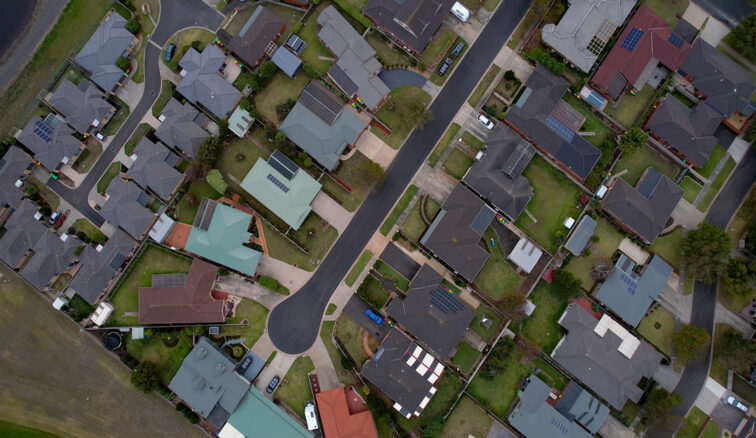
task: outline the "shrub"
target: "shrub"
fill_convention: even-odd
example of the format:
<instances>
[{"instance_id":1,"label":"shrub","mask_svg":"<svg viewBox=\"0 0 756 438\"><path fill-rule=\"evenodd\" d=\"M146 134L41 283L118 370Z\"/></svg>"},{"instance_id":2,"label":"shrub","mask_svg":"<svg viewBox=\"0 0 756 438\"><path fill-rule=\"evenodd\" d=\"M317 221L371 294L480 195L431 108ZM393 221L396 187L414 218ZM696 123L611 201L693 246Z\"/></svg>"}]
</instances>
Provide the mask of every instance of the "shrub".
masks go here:
<instances>
[{"instance_id":1,"label":"shrub","mask_svg":"<svg viewBox=\"0 0 756 438\"><path fill-rule=\"evenodd\" d=\"M255 72L260 79L267 85L273 77L278 69L276 65L271 61L265 61L261 66L257 68Z\"/></svg>"},{"instance_id":2,"label":"shrub","mask_svg":"<svg viewBox=\"0 0 756 438\"><path fill-rule=\"evenodd\" d=\"M311 77L316 79L321 77L321 75L315 68L308 64L303 64L302 69L307 75Z\"/></svg>"},{"instance_id":3,"label":"shrub","mask_svg":"<svg viewBox=\"0 0 756 438\"><path fill-rule=\"evenodd\" d=\"M507 70L504 74L504 79L510 81L515 80L516 78L515 73L511 70Z\"/></svg>"},{"instance_id":4,"label":"shrub","mask_svg":"<svg viewBox=\"0 0 756 438\"><path fill-rule=\"evenodd\" d=\"M131 376L131 382L139 389L145 392L149 392L160 383L160 368L154 362L144 361L137 366Z\"/></svg>"},{"instance_id":5,"label":"shrub","mask_svg":"<svg viewBox=\"0 0 756 438\"><path fill-rule=\"evenodd\" d=\"M122 56L117 59L117 60L115 64L118 68L125 72L129 72L128 71L131 66L129 59Z\"/></svg>"},{"instance_id":6,"label":"shrub","mask_svg":"<svg viewBox=\"0 0 756 438\"><path fill-rule=\"evenodd\" d=\"M132 18L128 20L126 25L126 29L133 34L137 34L140 30L141 26L138 20L134 18Z\"/></svg>"},{"instance_id":7,"label":"shrub","mask_svg":"<svg viewBox=\"0 0 756 438\"><path fill-rule=\"evenodd\" d=\"M262 286L266 288L274 291L278 289L279 285L279 282L273 278L261 275L258 280L258 283Z\"/></svg>"},{"instance_id":8,"label":"shrub","mask_svg":"<svg viewBox=\"0 0 756 438\"><path fill-rule=\"evenodd\" d=\"M341 359L341 365L344 369L351 370L355 368L356 364L352 359L342 354Z\"/></svg>"},{"instance_id":9,"label":"shrub","mask_svg":"<svg viewBox=\"0 0 756 438\"><path fill-rule=\"evenodd\" d=\"M426 71L427 69L427 67L426 63L421 61L417 64L417 68L422 72Z\"/></svg>"},{"instance_id":10,"label":"shrub","mask_svg":"<svg viewBox=\"0 0 756 438\"><path fill-rule=\"evenodd\" d=\"M240 102L239 107L248 112L254 109L254 104L251 98L249 97L244 97Z\"/></svg>"},{"instance_id":11,"label":"shrub","mask_svg":"<svg viewBox=\"0 0 756 438\"><path fill-rule=\"evenodd\" d=\"M206 180L209 185L220 194L222 195L227 191L228 185L225 181L222 175L218 169L211 169L206 176Z\"/></svg>"},{"instance_id":12,"label":"shrub","mask_svg":"<svg viewBox=\"0 0 756 438\"><path fill-rule=\"evenodd\" d=\"M295 23L293 27L293 33L295 34L299 34L303 26L303 24L300 20L300 22Z\"/></svg>"},{"instance_id":13,"label":"shrub","mask_svg":"<svg viewBox=\"0 0 756 438\"><path fill-rule=\"evenodd\" d=\"M199 148L198 155L198 160L204 164L213 165L218 160L220 153L220 140L216 137L209 137L202 141Z\"/></svg>"},{"instance_id":14,"label":"shrub","mask_svg":"<svg viewBox=\"0 0 756 438\"><path fill-rule=\"evenodd\" d=\"M564 72L566 67L564 63L559 61L544 51L538 48L534 48L528 54L536 61L540 63L549 70L557 76L561 76Z\"/></svg>"},{"instance_id":15,"label":"shrub","mask_svg":"<svg viewBox=\"0 0 756 438\"><path fill-rule=\"evenodd\" d=\"M275 135L275 142L277 146L282 147L286 144L287 137L286 136L282 131L278 131Z\"/></svg>"}]
</instances>

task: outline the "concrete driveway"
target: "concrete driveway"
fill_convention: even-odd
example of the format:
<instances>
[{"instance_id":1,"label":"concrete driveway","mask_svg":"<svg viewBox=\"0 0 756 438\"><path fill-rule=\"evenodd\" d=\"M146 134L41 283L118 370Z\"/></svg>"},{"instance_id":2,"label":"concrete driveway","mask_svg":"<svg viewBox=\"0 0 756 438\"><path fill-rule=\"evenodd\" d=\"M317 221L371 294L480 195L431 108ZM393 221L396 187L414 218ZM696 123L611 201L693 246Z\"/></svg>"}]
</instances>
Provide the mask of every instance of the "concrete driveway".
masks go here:
<instances>
[{"instance_id":1,"label":"concrete driveway","mask_svg":"<svg viewBox=\"0 0 756 438\"><path fill-rule=\"evenodd\" d=\"M245 277L232 273L227 274L215 282L214 289L226 292L232 295L250 299L261 304L267 308L272 309L286 298L285 296L270 290L262 286L256 282L246 281Z\"/></svg>"},{"instance_id":2,"label":"concrete driveway","mask_svg":"<svg viewBox=\"0 0 756 438\"><path fill-rule=\"evenodd\" d=\"M344 231L353 217L354 213L348 211L334 200L330 196L324 192L320 190L311 204L312 209L315 213L324 219L331 225L338 230L339 235Z\"/></svg>"},{"instance_id":3,"label":"concrete driveway","mask_svg":"<svg viewBox=\"0 0 756 438\"><path fill-rule=\"evenodd\" d=\"M287 287L292 294L301 288L309 279L312 275L312 273L266 255L262 255L260 262L258 266L257 273L276 279L281 284Z\"/></svg>"}]
</instances>

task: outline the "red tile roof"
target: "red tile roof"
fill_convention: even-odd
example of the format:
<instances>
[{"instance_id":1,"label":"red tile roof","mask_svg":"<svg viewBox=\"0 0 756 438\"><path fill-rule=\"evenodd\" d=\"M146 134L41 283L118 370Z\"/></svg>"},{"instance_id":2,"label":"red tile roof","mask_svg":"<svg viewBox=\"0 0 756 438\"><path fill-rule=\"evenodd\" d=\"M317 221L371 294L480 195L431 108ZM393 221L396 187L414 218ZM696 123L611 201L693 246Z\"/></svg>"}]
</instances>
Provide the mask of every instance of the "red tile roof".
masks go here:
<instances>
[{"instance_id":1,"label":"red tile roof","mask_svg":"<svg viewBox=\"0 0 756 438\"><path fill-rule=\"evenodd\" d=\"M325 438L378 438L376 427L371 413L360 396L356 392L353 387L340 387L329 391L317 393L316 400Z\"/></svg>"}]
</instances>

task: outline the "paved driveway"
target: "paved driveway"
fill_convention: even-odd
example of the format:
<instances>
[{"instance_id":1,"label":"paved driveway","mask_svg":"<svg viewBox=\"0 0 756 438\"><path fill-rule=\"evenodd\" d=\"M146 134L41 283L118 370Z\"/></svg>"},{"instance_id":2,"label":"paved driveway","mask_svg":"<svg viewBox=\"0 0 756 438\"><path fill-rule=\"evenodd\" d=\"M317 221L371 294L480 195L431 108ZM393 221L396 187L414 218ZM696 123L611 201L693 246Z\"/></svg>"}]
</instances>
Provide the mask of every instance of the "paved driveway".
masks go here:
<instances>
[{"instance_id":1,"label":"paved driveway","mask_svg":"<svg viewBox=\"0 0 756 438\"><path fill-rule=\"evenodd\" d=\"M719 402L711 414L712 419L718 424L720 430L725 429L732 431L735 430L745 416L745 413L730 405L726 401L727 396L732 395L743 403L745 401L741 398L734 394L727 392L719 401Z\"/></svg>"},{"instance_id":2,"label":"paved driveway","mask_svg":"<svg viewBox=\"0 0 756 438\"><path fill-rule=\"evenodd\" d=\"M285 296L261 286L258 282L247 281L243 276L231 273L221 277L214 285L214 289L226 292L232 295L250 299L261 304L265 307L269 309L273 308L285 299Z\"/></svg>"},{"instance_id":3,"label":"paved driveway","mask_svg":"<svg viewBox=\"0 0 756 438\"><path fill-rule=\"evenodd\" d=\"M379 72L378 76L392 90L399 87L406 86L415 86L422 88L428 80L420 74L410 70L402 68L395 68L393 69L384 69Z\"/></svg>"},{"instance_id":4,"label":"paved driveway","mask_svg":"<svg viewBox=\"0 0 756 438\"><path fill-rule=\"evenodd\" d=\"M380 255L380 259L392 267L403 276L409 280L412 280L419 270L421 266L399 248L391 241Z\"/></svg>"},{"instance_id":5,"label":"paved driveway","mask_svg":"<svg viewBox=\"0 0 756 438\"><path fill-rule=\"evenodd\" d=\"M374 336L380 341L384 338L390 329L388 323L384 320L381 325L376 324L373 320L369 319L366 314L366 310L369 308L377 313L381 313L359 296L354 294L347 303L343 310L344 313L356 322L369 333Z\"/></svg>"}]
</instances>

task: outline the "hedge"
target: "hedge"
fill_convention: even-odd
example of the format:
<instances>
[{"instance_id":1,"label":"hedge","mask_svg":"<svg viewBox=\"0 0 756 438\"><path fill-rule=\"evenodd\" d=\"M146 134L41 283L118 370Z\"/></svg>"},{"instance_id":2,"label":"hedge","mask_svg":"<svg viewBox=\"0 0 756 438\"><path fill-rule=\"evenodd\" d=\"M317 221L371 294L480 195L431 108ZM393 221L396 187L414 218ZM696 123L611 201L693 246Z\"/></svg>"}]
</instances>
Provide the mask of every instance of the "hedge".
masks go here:
<instances>
[{"instance_id":1,"label":"hedge","mask_svg":"<svg viewBox=\"0 0 756 438\"><path fill-rule=\"evenodd\" d=\"M207 183L215 190L222 195L227 191L228 185L224 180L222 175L218 169L213 169L208 172L206 179Z\"/></svg>"}]
</instances>

